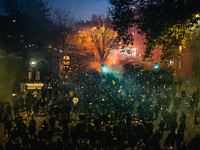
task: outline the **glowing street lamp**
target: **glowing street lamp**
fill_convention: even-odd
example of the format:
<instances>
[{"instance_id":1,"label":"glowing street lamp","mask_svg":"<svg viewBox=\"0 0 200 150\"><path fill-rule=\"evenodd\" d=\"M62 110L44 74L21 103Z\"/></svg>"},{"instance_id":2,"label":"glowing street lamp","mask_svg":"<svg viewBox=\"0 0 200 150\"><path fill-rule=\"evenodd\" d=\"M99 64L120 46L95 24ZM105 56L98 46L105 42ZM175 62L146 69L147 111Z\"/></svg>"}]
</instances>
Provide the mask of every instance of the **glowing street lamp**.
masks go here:
<instances>
[{"instance_id":1,"label":"glowing street lamp","mask_svg":"<svg viewBox=\"0 0 200 150\"><path fill-rule=\"evenodd\" d=\"M30 61L30 65L31 67L35 67L37 65L37 61L33 59L31 60Z\"/></svg>"}]
</instances>

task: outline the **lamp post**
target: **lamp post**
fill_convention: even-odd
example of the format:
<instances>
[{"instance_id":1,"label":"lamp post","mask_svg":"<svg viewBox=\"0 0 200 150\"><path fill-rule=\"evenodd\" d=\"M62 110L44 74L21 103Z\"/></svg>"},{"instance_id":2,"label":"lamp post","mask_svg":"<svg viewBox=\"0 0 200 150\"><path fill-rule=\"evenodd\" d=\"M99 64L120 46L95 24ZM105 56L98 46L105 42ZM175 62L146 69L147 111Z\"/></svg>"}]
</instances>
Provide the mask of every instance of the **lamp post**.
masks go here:
<instances>
[{"instance_id":1,"label":"lamp post","mask_svg":"<svg viewBox=\"0 0 200 150\"><path fill-rule=\"evenodd\" d=\"M33 71L34 71L34 69L37 66L37 61L35 59L32 59L30 60L30 69L29 69L29 74L28 75L29 76L29 81L31 81L33 77ZM40 76L39 70L37 73L38 75L36 76L37 78L36 80L40 78L39 76ZM39 75L39 76L38 75Z\"/></svg>"}]
</instances>

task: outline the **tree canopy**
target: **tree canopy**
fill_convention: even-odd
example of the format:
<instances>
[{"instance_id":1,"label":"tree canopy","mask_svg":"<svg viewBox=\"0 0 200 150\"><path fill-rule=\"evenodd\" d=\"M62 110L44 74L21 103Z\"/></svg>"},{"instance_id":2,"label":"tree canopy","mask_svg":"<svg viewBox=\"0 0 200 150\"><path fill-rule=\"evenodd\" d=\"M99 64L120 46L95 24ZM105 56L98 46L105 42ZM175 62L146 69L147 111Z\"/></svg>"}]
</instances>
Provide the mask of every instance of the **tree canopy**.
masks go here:
<instances>
[{"instance_id":1,"label":"tree canopy","mask_svg":"<svg viewBox=\"0 0 200 150\"><path fill-rule=\"evenodd\" d=\"M118 40L119 38L122 42L122 45L133 44L133 38L132 34L129 34L128 29L131 27L133 27L134 19L134 11L132 7L134 4L135 3L131 0L125 0L127 1L119 0L110 0L110 4L113 6L110 8L109 7L109 11L111 15L113 20L112 24L113 26L113 30L118 32Z\"/></svg>"},{"instance_id":2,"label":"tree canopy","mask_svg":"<svg viewBox=\"0 0 200 150\"><path fill-rule=\"evenodd\" d=\"M136 25L140 32L145 35L146 39L146 48L144 58L148 58L152 56L152 51L156 49L161 49L163 53L161 57L162 63L167 63L175 57L179 58L180 54L176 50L178 46L185 46L187 40L186 31L191 28L195 23L196 25L199 18L200 17L196 17L196 15L200 9L197 0L162 0L164 1L158 0L135 0L128 3L124 3L120 0L109 0L114 7L110 10L114 23L117 28L113 28L116 30L127 34L130 24ZM132 14L128 16L125 12L124 8L132 9ZM120 17L115 13L118 9L123 12ZM122 18L129 21L127 22L117 22ZM125 26L124 29L117 29L121 26ZM126 39L130 39L129 36L125 36Z\"/></svg>"}]
</instances>

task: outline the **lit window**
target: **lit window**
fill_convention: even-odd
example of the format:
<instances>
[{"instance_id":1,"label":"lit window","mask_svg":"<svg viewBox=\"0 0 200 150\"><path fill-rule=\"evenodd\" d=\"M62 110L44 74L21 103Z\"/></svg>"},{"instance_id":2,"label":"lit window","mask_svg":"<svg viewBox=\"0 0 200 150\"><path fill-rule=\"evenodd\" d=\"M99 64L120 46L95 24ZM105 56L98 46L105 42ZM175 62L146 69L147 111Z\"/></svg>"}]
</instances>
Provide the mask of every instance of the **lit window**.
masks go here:
<instances>
[{"instance_id":1,"label":"lit window","mask_svg":"<svg viewBox=\"0 0 200 150\"><path fill-rule=\"evenodd\" d=\"M132 56L136 57L136 54L137 48L133 48L132 51Z\"/></svg>"},{"instance_id":2,"label":"lit window","mask_svg":"<svg viewBox=\"0 0 200 150\"><path fill-rule=\"evenodd\" d=\"M179 69L181 69L181 61L179 59L178 68Z\"/></svg>"},{"instance_id":3,"label":"lit window","mask_svg":"<svg viewBox=\"0 0 200 150\"><path fill-rule=\"evenodd\" d=\"M12 20L13 23L17 22L15 21L17 20Z\"/></svg>"},{"instance_id":4,"label":"lit window","mask_svg":"<svg viewBox=\"0 0 200 150\"><path fill-rule=\"evenodd\" d=\"M182 50L182 46L179 46L179 51L181 54Z\"/></svg>"},{"instance_id":5,"label":"lit window","mask_svg":"<svg viewBox=\"0 0 200 150\"><path fill-rule=\"evenodd\" d=\"M70 60L70 57L69 56L65 56L64 55L63 60Z\"/></svg>"},{"instance_id":6,"label":"lit window","mask_svg":"<svg viewBox=\"0 0 200 150\"><path fill-rule=\"evenodd\" d=\"M68 66L66 65L70 65L70 62L68 61L63 61L63 65Z\"/></svg>"}]
</instances>

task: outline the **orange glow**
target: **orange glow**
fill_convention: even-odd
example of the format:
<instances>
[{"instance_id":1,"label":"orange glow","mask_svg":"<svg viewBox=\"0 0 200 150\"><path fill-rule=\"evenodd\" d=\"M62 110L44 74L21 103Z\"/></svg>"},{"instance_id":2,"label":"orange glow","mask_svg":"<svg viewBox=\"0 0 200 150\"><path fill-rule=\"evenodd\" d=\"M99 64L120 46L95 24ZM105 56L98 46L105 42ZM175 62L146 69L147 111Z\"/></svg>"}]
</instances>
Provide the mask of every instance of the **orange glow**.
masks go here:
<instances>
[{"instance_id":1,"label":"orange glow","mask_svg":"<svg viewBox=\"0 0 200 150\"><path fill-rule=\"evenodd\" d=\"M112 51L112 54L110 53L105 62L105 64L113 65L114 64L118 64L119 62L119 54L117 53L113 53Z\"/></svg>"},{"instance_id":2,"label":"orange glow","mask_svg":"<svg viewBox=\"0 0 200 150\"><path fill-rule=\"evenodd\" d=\"M98 62L90 62L89 65L90 68L95 70L99 72L101 72L101 64Z\"/></svg>"}]
</instances>

